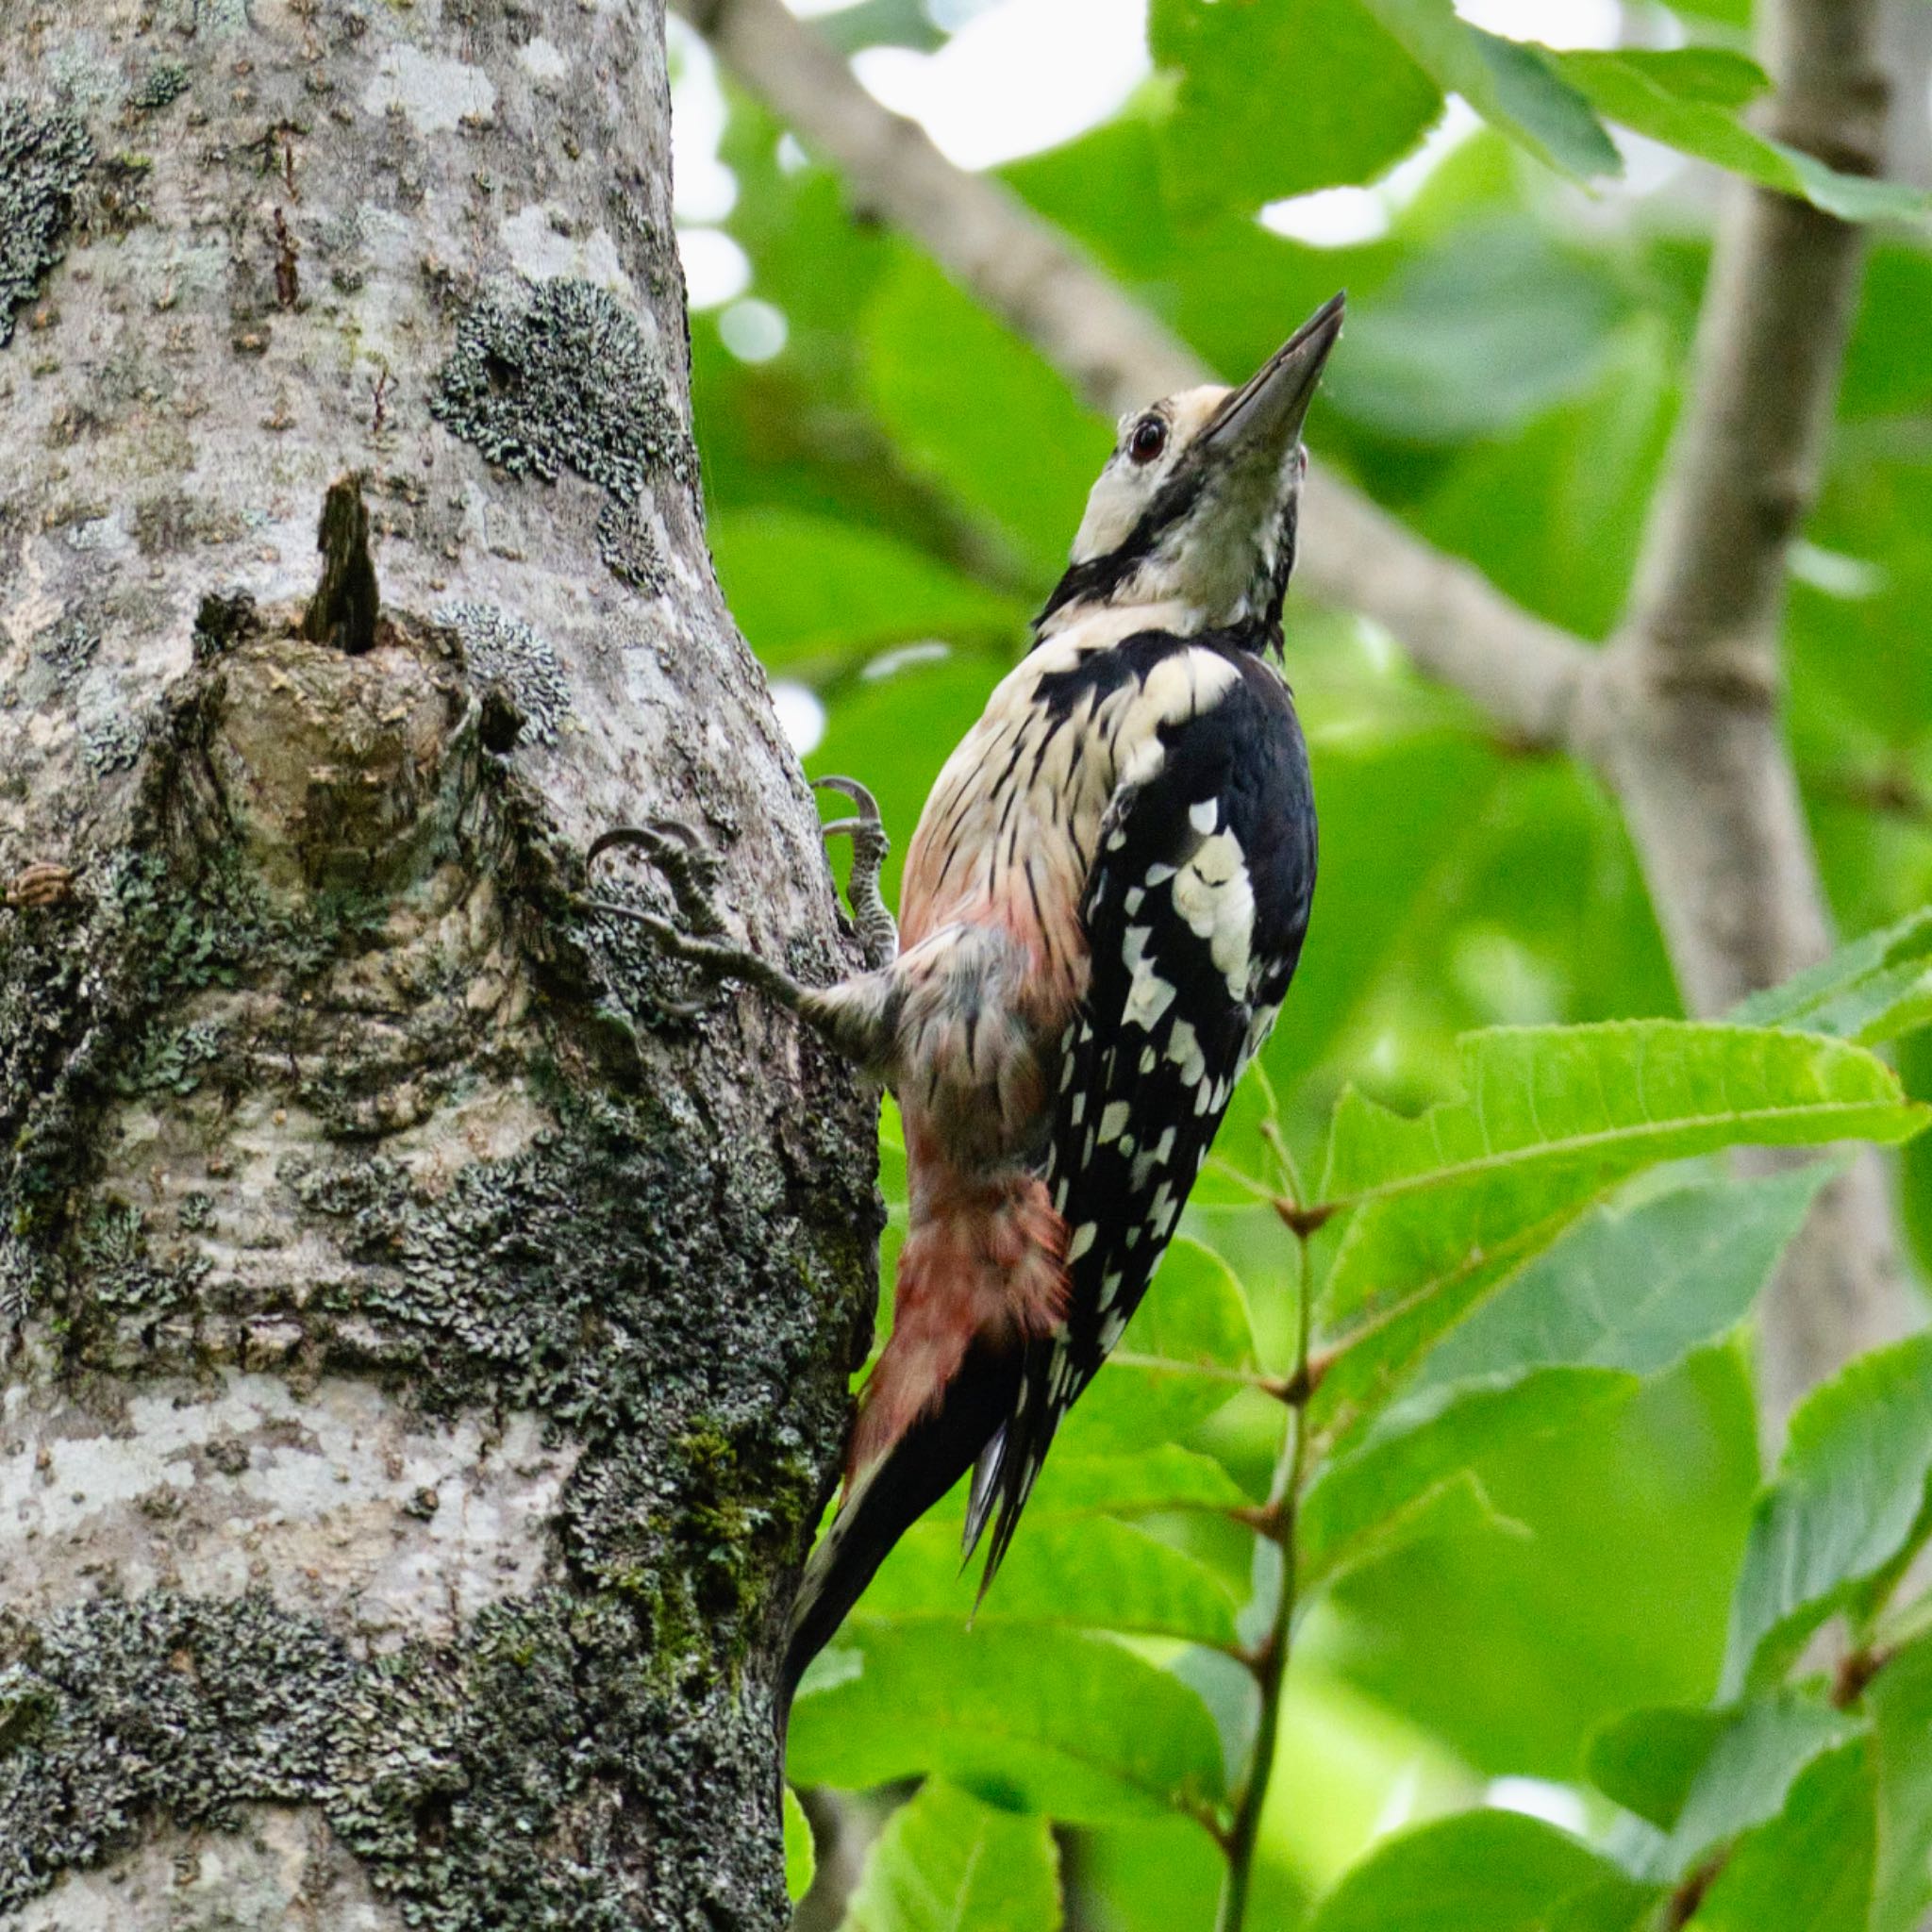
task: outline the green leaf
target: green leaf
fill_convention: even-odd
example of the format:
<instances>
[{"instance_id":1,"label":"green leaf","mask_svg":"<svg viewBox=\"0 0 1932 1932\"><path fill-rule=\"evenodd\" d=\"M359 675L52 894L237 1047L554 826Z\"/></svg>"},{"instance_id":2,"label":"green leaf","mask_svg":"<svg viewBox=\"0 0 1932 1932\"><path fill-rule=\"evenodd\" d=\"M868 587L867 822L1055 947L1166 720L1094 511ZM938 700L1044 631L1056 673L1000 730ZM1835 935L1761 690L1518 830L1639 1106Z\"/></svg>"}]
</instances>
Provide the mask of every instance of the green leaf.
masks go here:
<instances>
[{"instance_id":1,"label":"green leaf","mask_svg":"<svg viewBox=\"0 0 1932 1932\"><path fill-rule=\"evenodd\" d=\"M1441 930L1432 881L1456 873L1472 834L1491 813L1499 765L1459 724L1362 726L1371 706L1357 686L1329 705L1333 722L1324 730L1321 691L1309 688L1307 647L1297 638L1288 654L1319 772L1323 874L1308 942L1264 1060L1284 1098L1295 1093L1309 1066L1334 1052L1349 1022L1391 982L1407 988L1417 928ZM1394 680L1391 703L1416 690L1405 674ZM1391 822L1404 827L1400 840L1388 836Z\"/></svg>"},{"instance_id":2,"label":"green leaf","mask_svg":"<svg viewBox=\"0 0 1932 1932\"><path fill-rule=\"evenodd\" d=\"M1402 1522L1419 1504L1471 1474L1480 1458L1507 1441L1576 1428L1600 1407L1630 1391L1635 1378L1599 1369L1569 1368L1512 1377L1491 1387L1440 1389L1384 1415L1360 1447L1326 1466L1305 1496L1299 1524L1305 1581L1309 1588L1415 1537L1415 1525Z\"/></svg>"},{"instance_id":3,"label":"green leaf","mask_svg":"<svg viewBox=\"0 0 1932 1932\"><path fill-rule=\"evenodd\" d=\"M1592 342L1573 315L1566 323L1573 354L1566 359L1541 354L1530 366L1546 374L1545 397L1557 398L1587 368L1589 388L1508 436L1465 444L1444 481L1421 507L1416 520L1424 535L1476 565L1491 582L1528 608L1583 636L1604 638L1613 630L1627 600L1645 515L1678 408L1676 351L1660 316L1632 314L1624 299L1613 333ZM1557 867L1537 883L1544 892L1574 880L1594 898L1604 890L1596 869L1578 876ZM1506 820L1506 830L1519 840L1549 833L1541 815ZM1483 384L1493 396L1526 391L1519 377L1484 375ZM1641 998L1639 989L1621 978L1612 981L1623 1003ZM1578 929L1580 965L1598 965ZM1537 779L1519 769L1513 775L1519 794ZM1516 892L1525 884L1521 871L1508 874ZM1509 926L1521 931L1527 921L1516 915Z\"/></svg>"},{"instance_id":4,"label":"green leaf","mask_svg":"<svg viewBox=\"0 0 1932 1932\"><path fill-rule=\"evenodd\" d=\"M1932 202L1922 192L1901 185L1841 174L1801 151L1759 135L1736 117L1740 92L1752 84L1752 65L1704 48L1668 51L1573 51L1553 56L1563 73L1604 116L1658 142L1771 188L1801 198L1845 220L1907 219L1924 214Z\"/></svg>"},{"instance_id":5,"label":"green leaf","mask_svg":"<svg viewBox=\"0 0 1932 1932\"><path fill-rule=\"evenodd\" d=\"M1777 1477L1756 1505L1734 1601L1722 1683L1725 1698L1781 1675L1810 1632L1853 1597L1858 1586L1884 1570L1904 1550L1925 1505L1928 1475L1932 1475L1932 1335L1923 1334L1859 1357L1810 1394L1794 1415Z\"/></svg>"},{"instance_id":6,"label":"green leaf","mask_svg":"<svg viewBox=\"0 0 1932 1932\"><path fill-rule=\"evenodd\" d=\"M1739 1349L1706 1350L1594 1416L1592 1426L1503 1440L1474 1472L1497 1519L1528 1532L1440 1538L1341 1578L1334 1586L1336 1614L1355 1639L1346 1649L1348 1674L1366 1692L1433 1730L1482 1774L1573 1778L1590 1738L1615 1715L1640 1707L1689 1702L1709 1692L1757 1468L1755 1416Z\"/></svg>"},{"instance_id":7,"label":"green leaf","mask_svg":"<svg viewBox=\"0 0 1932 1932\"><path fill-rule=\"evenodd\" d=\"M1264 1064L1257 1058L1237 1084L1208 1158L1190 1196L1191 1205L1197 1208L1214 1206L1252 1207L1283 1191L1280 1162L1267 1136L1280 1131L1279 1106Z\"/></svg>"},{"instance_id":8,"label":"green leaf","mask_svg":"<svg viewBox=\"0 0 1932 1932\"><path fill-rule=\"evenodd\" d=\"M1795 1782L1810 1763L1843 1742L1858 1722L1808 1697L1787 1691L1746 1703L1724 1715L1689 1785L1672 1828L1665 1856L1673 1874L1684 1875L1733 1839L1781 1813Z\"/></svg>"},{"instance_id":9,"label":"green leaf","mask_svg":"<svg viewBox=\"0 0 1932 1932\"><path fill-rule=\"evenodd\" d=\"M1450 0L1361 0L1366 8L1445 92L1460 93L1477 112L1557 170L1580 179L1622 173L1621 158L1588 100L1557 67L1554 57L1541 46L1503 39L1460 21Z\"/></svg>"},{"instance_id":10,"label":"green leaf","mask_svg":"<svg viewBox=\"0 0 1932 1932\"><path fill-rule=\"evenodd\" d=\"M1324 390L1336 408L1381 434L1407 441L1450 443L1503 436L1590 388L1596 379L1629 312L1629 299L1603 265L1574 251L1557 249L1535 223L1516 216L1463 225L1441 247L1412 257L1350 325L1345 357L1339 357ZM1507 302L1495 296L1499 285L1510 290Z\"/></svg>"},{"instance_id":11,"label":"green leaf","mask_svg":"<svg viewBox=\"0 0 1932 1932\"><path fill-rule=\"evenodd\" d=\"M1128 1324L1113 1355L1077 1404L1058 1439L1073 1454L1091 1456L1119 1449L1136 1449L1182 1437L1225 1405L1241 1388L1241 1374L1254 1366L1253 1338L1242 1291L1224 1261L1195 1241L1180 1236L1173 1241L1141 1307Z\"/></svg>"},{"instance_id":12,"label":"green leaf","mask_svg":"<svg viewBox=\"0 0 1932 1932\"><path fill-rule=\"evenodd\" d=\"M1477 1244L1441 1243L1435 1253L1393 1257L1395 1262L1408 1261L1414 1272L1404 1279L1402 1297L1356 1324L1321 1323L1325 1345L1332 1331L1346 1328L1345 1344L1330 1356L1308 1412L1323 1434L1341 1441L1387 1406L1440 1339L1509 1280L1525 1263L1560 1238L1602 1190L1559 1204L1550 1215Z\"/></svg>"},{"instance_id":13,"label":"green leaf","mask_svg":"<svg viewBox=\"0 0 1932 1932\"><path fill-rule=\"evenodd\" d=\"M1728 1015L1734 1023L1791 1028L1874 1045L1932 1023L1932 908L1920 908L1894 924L1842 946L1827 959L1778 986L1746 999Z\"/></svg>"},{"instance_id":14,"label":"green leaf","mask_svg":"<svg viewBox=\"0 0 1932 1932\"><path fill-rule=\"evenodd\" d=\"M816 1851L810 1824L794 1790L789 1783L783 1789L783 1827L785 1879L788 1899L795 1905L811 1888L816 1873Z\"/></svg>"},{"instance_id":15,"label":"green leaf","mask_svg":"<svg viewBox=\"0 0 1932 1932\"><path fill-rule=\"evenodd\" d=\"M1779 1817L1744 1838L1719 1874L1699 1907L1694 1923L1701 1932L1867 1932L1873 1880L1874 1828L1871 1757L1867 1740L1859 1740L1814 1761L1797 1780Z\"/></svg>"},{"instance_id":16,"label":"green leaf","mask_svg":"<svg viewBox=\"0 0 1932 1932\"><path fill-rule=\"evenodd\" d=\"M1203 0L1156 0L1149 18L1149 49L1158 66L1179 71L1174 111L1162 128L1164 174L1178 209L1189 216L1227 208L1248 213L1267 201L1374 178L1410 149L1441 110L1441 92L1356 0L1257 0L1236 8ZM1283 126L1293 127L1293 140L1280 139Z\"/></svg>"},{"instance_id":17,"label":"green leaf","mask_svg":"<svg viewBox=\"0 0 1932 1932\"><path fill-rule=\"evenodd\" d=\"M707 524L712 554L735 619L760 661L775 668L816 657L845 658L888 644L989 635L1018 640L1024 633L1026 611L901 541L835 519L778 508L718 512Z\"/></svg>"},{"instance_id":18,"label":"green leaf","mask_svg":"<svg viewBox=\"0 0 1932 1932\"><path fill-rule=\"evenodd\" d=\"M926 258L903 249L892 270L883 276L862 321L867 386L874 407L912 466L950 495L990 517L1043 591L1060 575L1091 486L1108 454L1111 429L1082 406L1063 378L1029 346L955 286Z\"/></svg>"},{"instance_id":19,"label":"green leaf","mask_svg":"<svg viewBox=\"0 0 1932 1932\"><path fill-rule=\"evenodd\" d=\"M1932 1635L1908 1644L1887 1662L1866 1692L1865 1701L1872 1714L1875 1781L1877 1841L1871 1932L1917 1932L1932 1904Z\"/></svg>"},{"instance_id":20,"label":"green leaf","mask_svg":"<svg viewBox=\"0 0 1932 1932\"><path fill-rule=\"evenodd\" d=\"M1032 1506L994 1585L976 1613L981 1625L1008 1623L1084 1626L1176 1638L1231 1651L1238 1647L1236 1623L1241 1605L1226 1582L1205 1563L1133 1525L1104 1516L1038 1517ZM977 1574L962 1570L958 1516L950 1513L921 1521L900 1540L853 1615L866 1621L941 1616L959 1625L974 1615Z\"/></svg>"},{"instance_id":21,"label":"green leaf","mask_svg":"<svg viewBox=\"0 0 1932 1932\"><path fill-rule=\"evenodd\" d=\"M1597 1208L1510 1280L1429 1354L1417 1375L1419 1389L1524 1371L1541 1365L1578 1364L1654 1375L1738 1325L1765 1287L1832 1168L1822 1164L1757 1180L1716 1179L1677 1188L1627 1206Z\"/></svg>"},{"instance_id":22,"label":"green leaf","mask_svg":"<svg viewBox=\"0 0 1932 1932\"><path fill-rule=\"evenodd\" d=\"M1027 1507L1027 1521L1106 1512L1121 1514L1185 1509L1224 1511L1245 1507L1253 1500L1218 1461L1198 1452L1167 1442L1135 1454L1082 1456L1062 1442L1058 1442L1038 1479Z\"/></svg>"},{"instance_id":23,"label":"green leaf","mask_svg":"<svg viewBox=\"0 0 1932 1932\"><path fill-rule=\"evenodd\" d=\"M841 1925L841 1932L1057 1932L1060 1920L1058 1856L1048 1820L993 1808L954 1786L933 1779L894 1813L873 1848Z\"/></svg>"},{"instance_id":24,"label":"green leaf","mask_svg":"<svg viewBox=\"0 0 1932 1932\"><path fill-rule=\"evenodd\" d=\"M1311 1493L1302 1518L1303 1554L1299 1577L1301 1591L1307 1597L1342 1578L1418 1545L1495 1530L1523 1536L1523 1526L1500 1516L1477 1474L1468 1467L1427 1466L1420 1471L1379 1464L1352 1470L1317 1501Z\"/></svg>"},{"instance_id":25,"label":"green leaf","mask_svg":"<svg viewBox=\"0 0 1932 1932\"><path fill-rule=\"evenodd\" d=\"M1069 1822L1095 1823L1198 1810L1224 1796L1223 1756L1213 1723L1198 1696L1174 1677L1108 1639L1058 1630L990 1624L968 1630L949 1620L916 1624L856 1624L848 1627L803 1682L791 1719L789 1774L796 1782L858 1789L936 1772L975 1790Z\"/></svg>"},{"instance_id":26,"label":"green leaf","mask_svg":"<svg viewBox=\"0 0 1932 1932\"><path fill-rule=\"evenodd\" d=\"M1655 1020L1577 1026L1501 1028L1471 1036L1461 1043L1466 1097L1408 1119L1375 1106L1351 1088L1338 1105L1323 1192L1325 1201L1342 1208L1376 1203L1519 1169L1610 1172L1742 1143L1800 1145L1853 1137L1899 1141L1921 1129L1925 1110L1905 1102L1890 1070L1870 1054L1841 1044L1721 1024Z\"/></svg>"},{"instance_id":27,"label":"green leaf","mask_svg":"<svg viewBox=\"0 0 1932 1932\"><path fill-rule=\"evenodd\" d=\"M1703 102L1734 110L1745 108L1771 90L1771 77L1758 63L1741 53L1721 47L1690 45L1673 49L1625 48L1613 57L1683 100Z\"/></svg>"},{"instance_id":28,"label":"green leaf","mask_svg":"<svg viewBox=\"0 0 1932 1932\"><path fill-rule=\"evenodd\" d=\"M1464 1098L1405 1119L1347 1090L1337 1107L1323 1192L1325 1201L1356 1209L1324 1289L1327 1323L1389 1310L1529 1226L1582 1205L1610 1182L1645 1166L1740 1143L1811 1144L1851 1137L1897 1141L1919 1130L1925 1111L1904 1101L1891 1070L1861 1049L1802 1035L1689 1022L1643 1021L1565 1028L1513 1028L1470 1036L1462 1043Z\"/></svg>"},{"instance_id":29,"label":"green leaf","mask_svg":"<svg viewBox=\"0 0 1932 1932\"><path fill-rule=\"evenodd\" d=\"M1461 1814L1384 1842L1325 1899L1309 1922L1308 1932L1542 1932L1577 1920L1564 1915L1590 1901L1596 1924L1619 1924L1612 1902L1627 1903L1626 1925L1641 1904L1643 1895L1606 1861L1565 1834L1528 1817L1508 1811L1484 1810Z\"/></svg>"},{"instance_id":30,"label":"green leaf","mask_svg":"<svg viewBox=\"0 0 1932 1932\"><path fill-rule=\"evenodd\" d=\"M1592 1782L1613 1801L1667 1834L1674 1828L1697 1775L1731 1720L1724 1710L1659 1706L1630 1712L1604 1726L1590 1741L1586 1769Z\"/></svg>"}]
</instances>

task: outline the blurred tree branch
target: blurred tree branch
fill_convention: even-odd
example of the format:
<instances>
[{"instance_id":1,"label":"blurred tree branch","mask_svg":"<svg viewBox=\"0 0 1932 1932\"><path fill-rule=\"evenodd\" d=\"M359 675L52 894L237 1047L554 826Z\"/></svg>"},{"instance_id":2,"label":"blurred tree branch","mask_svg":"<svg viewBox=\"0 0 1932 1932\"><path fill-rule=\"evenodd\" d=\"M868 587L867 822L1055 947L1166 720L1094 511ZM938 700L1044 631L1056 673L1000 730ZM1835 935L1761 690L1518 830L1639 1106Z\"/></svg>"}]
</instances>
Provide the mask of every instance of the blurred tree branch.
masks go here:
<instances>
[{"instance_id":1,"label":"blurred tree branch","mask_svg":"<svg viewBox=\"0 0 1932 1932\"><path fill-rule=\"evenodd\" d=\"M1424 673L1468 695L1519 745L1566 749L1596 765L1622 799L1688 1008L1707 1015L1823 957L1831 943L1828 916L1780 718L1779 639L1790 542L1811 506L1862 259L1862 231L1785 196L1728 180L1696 346L1691 391L1652 515L1628 617L1610 647L1600 650L1522 609L1468 565L1423 541L1344 480L1315 467L1306 501L1300 582L1318 599L1350 608L1388 628ZM836 52L776 0L679 0L737 76L844 175L856 201L915 238L955 279L1051 360L1094 407L1112 414L1211 375L1190 349L1008 189L947 161L920 127L875 103ZM1900 1266L1884 1169L1867 1154L1824 1196L1765 1313L1763 1401L1774 1424L1805 1389L1854 1353L1906 1330L1918 1315ZM1762 55L1776 83L1767 130L1850 173L1878 174L1884 158L1887 88L1879 52L1879 0L1771 0L1762 10Z\"/></svg>"},{"instance_id":2,"label":"blurred tree branch","mask_svg":"<svg viewBox=\"0 0 1932 1932\"><path fill-rule=\"evenodd\" d=\"M1829 916L1779 712L1781 632L1790 544L1815 500L1864 254L1864 231L1792 198L1726 180L1683 414L1651 513L1625 624L1607 655L1588 746L1622 801L1688 1006L1709 1014L1822 958L1833 943ZM1902 1277L1882 1166L1867 1155L1824 1196L1766 1303L1762 1319L1762 1396L1774 1419L1849 1356L1905 1332L1914 1311ZM1760 9L1760 52L1774 82L1765 131L1853 175L1882 172L1888 88L1878 54L1879 0L1772 0Z\"/></svg>"},{"instance_id":3,"label":"blurred tree branch","mask_svg":"<svg viewBox=\"0 0 1932 1932\"><path fill-rule=\"evenodd\" d=\"M1932 186L1932 8L1923 0L1885 0L1880 24L1880 46L1883 64L1892 85L1892 100L1887 126L1887 172L1890 176L1924 188Z\"/></svg>"}]
</instances>

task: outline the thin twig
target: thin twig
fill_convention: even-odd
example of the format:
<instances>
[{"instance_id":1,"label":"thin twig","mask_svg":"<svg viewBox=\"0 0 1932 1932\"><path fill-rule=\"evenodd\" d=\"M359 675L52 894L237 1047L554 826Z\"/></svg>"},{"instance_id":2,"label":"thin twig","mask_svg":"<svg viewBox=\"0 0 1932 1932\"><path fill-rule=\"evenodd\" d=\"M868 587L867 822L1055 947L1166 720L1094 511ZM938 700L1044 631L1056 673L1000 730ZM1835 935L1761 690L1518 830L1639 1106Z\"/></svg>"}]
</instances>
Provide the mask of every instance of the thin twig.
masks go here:
<instances>
[{"instance_id":1,"label":"thin twig","mask_svg":"<svg viewBox=\"0 0 1932 1932\"><path fill-rule=\"evenodd\" d=\"M1285 1383L1290 1408L1267 1503L1253 1518L1257 1533L1269 1537L1280 1550L1281 1575L1274 1613L1267 1635L1245 1659L1260 1692L1260 1710L1247 1774L1225 1843L1227 1874L1217 1922L1217 1932L1242 1932L1251 1890L1254 1860L1275 1754L1291 1645L1297 1591L1297 1510L1306 1474L1308 1440L1306 1407L1310 1388L1308 1367L1311 1328L1312 1274L1307 1233L1299 1233L1295 1349L1292 1366Z\"/></svg>"}]
</instances>

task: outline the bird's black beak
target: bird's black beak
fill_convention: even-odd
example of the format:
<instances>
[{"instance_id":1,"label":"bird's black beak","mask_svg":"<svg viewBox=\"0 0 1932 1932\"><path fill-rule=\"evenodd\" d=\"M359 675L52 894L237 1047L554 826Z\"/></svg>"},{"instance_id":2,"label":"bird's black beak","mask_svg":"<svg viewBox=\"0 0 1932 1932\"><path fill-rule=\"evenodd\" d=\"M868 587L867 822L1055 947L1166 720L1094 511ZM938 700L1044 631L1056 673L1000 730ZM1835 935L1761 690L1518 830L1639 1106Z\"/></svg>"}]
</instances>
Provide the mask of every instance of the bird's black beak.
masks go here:
<instances>
[{"instance_id":1,"label":"bird's black beak","mask_svg":"<svg viewBox=\"0 0 1932 1932\"><path fill-rule=\"evenodd\" d=\"M1295 446L1326 359L1341 333L1345 310L1345 294L1338 293L1311 316L1244 385L1231 392L1201 436L1197 448L1231 464L1247 460L1280 461Z\"/></svg>"}]
</instances>

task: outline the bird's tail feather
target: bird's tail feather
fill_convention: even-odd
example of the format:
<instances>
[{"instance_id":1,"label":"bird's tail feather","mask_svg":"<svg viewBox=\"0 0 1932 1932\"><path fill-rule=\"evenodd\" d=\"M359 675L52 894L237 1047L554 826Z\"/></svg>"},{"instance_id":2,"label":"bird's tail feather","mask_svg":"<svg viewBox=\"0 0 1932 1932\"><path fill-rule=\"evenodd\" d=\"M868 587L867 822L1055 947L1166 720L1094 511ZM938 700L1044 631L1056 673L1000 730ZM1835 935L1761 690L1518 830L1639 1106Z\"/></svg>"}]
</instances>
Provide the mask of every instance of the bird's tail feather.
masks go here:
<instances>
[{"instance_id":1,"label":"bird's tail feather","mask_svg":"<svg viewBox=\"0 0 1932 1932\"><path fill-rule=\"evenodd\" d=\"M782 1736L798 1682L810 1661L826 1645L903 1532L943 1496L974 1462L1006 1418L1016 1388L1021 1351L976 1341L933 1413L917 1419L871 1467L858 1471L837 1515L807 1564L790 1624L777 1710Z\"/></svg>"}]
</instances>

